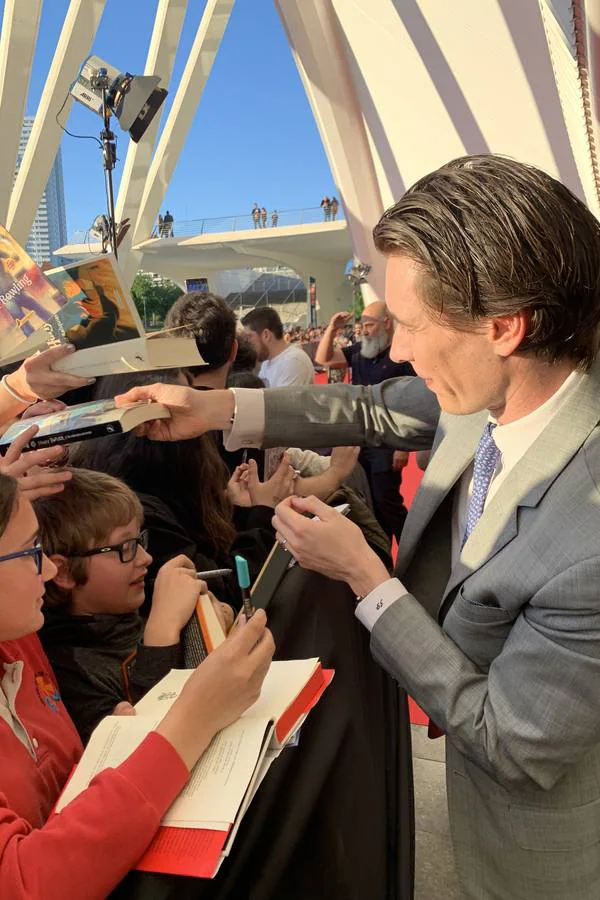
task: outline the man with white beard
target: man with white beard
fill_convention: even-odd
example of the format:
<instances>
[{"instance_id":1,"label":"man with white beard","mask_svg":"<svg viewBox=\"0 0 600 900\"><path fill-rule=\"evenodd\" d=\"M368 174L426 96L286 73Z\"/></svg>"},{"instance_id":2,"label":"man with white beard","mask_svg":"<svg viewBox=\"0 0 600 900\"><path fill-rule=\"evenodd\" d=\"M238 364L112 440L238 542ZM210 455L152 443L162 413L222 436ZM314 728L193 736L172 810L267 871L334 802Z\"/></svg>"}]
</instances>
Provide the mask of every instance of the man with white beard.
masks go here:
<instances>
[{"instance_id":1,"label":"man with white beard","mask_svg":"<svg viewBox=\"0 0 600 900\"><path fill-rule=\"evenodd\" d=\"M315 364L330 368L350 367L353 384L374 385L390 378L415 375L411 364L392 362L389 353L393 331L393 324L383 301L376 301L366 306L361 316L362 340L343 348L334 346L336 334L349 321L350 313L338 312L331 319L315 352ZM362 448L359 459L367 475L372 493L375 515L390 538L394 535L398 540L407 513L400 492L402 467L407 463L408 454L403 451L374 448Z\"/></svg>"}]
</instances>

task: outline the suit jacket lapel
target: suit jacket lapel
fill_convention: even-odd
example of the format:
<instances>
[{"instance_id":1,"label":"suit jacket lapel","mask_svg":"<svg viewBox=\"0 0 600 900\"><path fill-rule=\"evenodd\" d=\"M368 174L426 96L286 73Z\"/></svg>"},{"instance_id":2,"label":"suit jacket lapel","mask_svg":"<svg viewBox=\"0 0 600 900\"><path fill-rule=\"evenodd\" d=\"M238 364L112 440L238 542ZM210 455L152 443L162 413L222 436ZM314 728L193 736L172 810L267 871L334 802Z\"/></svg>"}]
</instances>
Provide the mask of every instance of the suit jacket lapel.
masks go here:
<instances>
[{"instance_id":1,"label":"suit jacket lapel","mask_svg":"<svg viewBox=\"0 0 600 900\"><path fill-rule=\"evenodd\" d=\"M401 578L410 563L418 546L420 537L437 509L472 460L488 416L486 412L465 416L442 414L432 456L409 511L402 533L396 565L396 574Z\"/></svg>"},{"instance_id":2,"label":"suit jacket lapel","mask_svg":"<svg viewBox=\"0 0 600 900\"><path fill-rule=\"evenodd\" d=\"M600 366L597 362L590 373L583 378L568 401L560 408L549 424L527 452L515 466L486 507L480 520L465 545L459 559L452 570L443 599L473 572L504 547L517 533L517 511L519 507L535 507L587 438L600 419Z\"/></svg>"}]
</instances>

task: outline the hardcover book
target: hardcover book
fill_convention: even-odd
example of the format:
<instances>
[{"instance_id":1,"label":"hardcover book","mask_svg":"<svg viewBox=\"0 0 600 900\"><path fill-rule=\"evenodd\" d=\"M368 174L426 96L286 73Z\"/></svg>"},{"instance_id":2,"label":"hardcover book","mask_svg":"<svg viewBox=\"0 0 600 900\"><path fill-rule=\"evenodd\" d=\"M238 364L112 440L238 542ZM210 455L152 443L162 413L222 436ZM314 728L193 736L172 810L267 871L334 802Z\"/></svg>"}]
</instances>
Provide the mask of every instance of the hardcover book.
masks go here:
<instances>
[{"instance_id":1,"label":"hardcover book","mask_svg":"<svg viewBox=\"0 0 600 900\"><path fill-rule=\"evenodd\" d=\"M3 359L23 345L60 311L67 301L61 292L46 276L26 252L4 227L0 225L0 359Z\"/></svg>"},{"instance_id":2,"label":"hardcover book","mask_svg":"<svg viewBox=\"0 0 600 900\"><path fill-rule=\"evenodd\" d=\"M57 369L86 377L163 368L198 366L204 363L194 339L160 334L147 335L135 305L123 282L117 262L112 254L103 254L83 261L48 270L45 275L65 304L56 315L49 319L19 347L17 351L2 362L9 363L22 359L41 349L65 343L72 343L78 352L56 364Z\"/></svg>"}]
</instances>

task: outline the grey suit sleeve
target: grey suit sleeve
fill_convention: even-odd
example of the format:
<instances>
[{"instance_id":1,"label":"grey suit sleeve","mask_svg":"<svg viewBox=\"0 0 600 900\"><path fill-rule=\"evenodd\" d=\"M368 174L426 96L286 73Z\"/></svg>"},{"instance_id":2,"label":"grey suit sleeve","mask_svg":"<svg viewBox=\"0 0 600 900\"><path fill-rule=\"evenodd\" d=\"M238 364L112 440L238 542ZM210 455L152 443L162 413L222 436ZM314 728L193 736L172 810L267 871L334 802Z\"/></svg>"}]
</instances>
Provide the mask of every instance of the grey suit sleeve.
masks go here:
<instances>
[{"instance_id":1,"label":"grey suit sleeve","mask_svg":"<svg viewBox=\"0 0 600 900\"><path fill-rule=\"evenodd\" d=\"M372 387L344 385L313 386L297 389L272 389L264 392L265 408L265 430L263 447L294 446L305 448L350 445L360 445L408 450L429 449L432 445L440 413L436 397L418 377L404 377L388 380Z\"/></svg>"},{"instance_id":2,"label":"grey suit sleeve","mask_svg":"<svg viewBox=\"0 0 600 900\"><path fill-rule=\"evenodd\" d=\"M600 681L600 608L598 601L600 558L579 562L551 580L526 605L516 619L500 654L493 660L488 673L478 668L409 593L402 596L377 621L372 632L371 647L375 659L394 676L447 734L464 754L507 788L551 788L574 762L600 742L600 717L598 713L598 685ZM471 628L481 627L490 608L472 604L461 611Z\"/></svg>"}]
</instances>

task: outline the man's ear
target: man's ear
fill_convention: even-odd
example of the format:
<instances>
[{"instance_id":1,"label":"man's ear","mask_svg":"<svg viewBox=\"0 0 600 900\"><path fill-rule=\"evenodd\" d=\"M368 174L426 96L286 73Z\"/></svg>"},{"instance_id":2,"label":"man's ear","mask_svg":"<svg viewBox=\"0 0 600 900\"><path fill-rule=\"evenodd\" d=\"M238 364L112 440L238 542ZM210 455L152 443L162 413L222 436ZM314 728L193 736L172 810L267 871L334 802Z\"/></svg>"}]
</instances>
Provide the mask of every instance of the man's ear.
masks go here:
<instances>
[{"instance_id":1,"label":"man's ear","mask_svg":"<svg viewBox=\"0 0 600 900\"><path fill-rule=\"evenodd\" d=\"M59 588L66 590L72 590L76 587L76 583L71 573L68 560L65 556L58 554L53 554L48 557L57 567L57 573L52 580Z\"/></svg>"},{"instance_id":2,"label":"man's ear","mask_svg":"<svg viewBox=\"0 0 600 900\"><path fill-rule=\"evenodd\" d=\"M267 344L271 342L273 336L272 332L268 329L263 329L263 330L260 336L262 341Z\"/></svg>"},{"instance_id":3,"label":"man's ear","mask_svg":"<svg viewBox=\"0 0 600 900\"><path fill-rule=\"evenodd\" d=\"M505 358L517 352L527 333L529 324L529 312L525 310L511 315L495 317L491 319L489 323L491 339L494 351L497 355Z\"/></svg>"}]
</instances>

